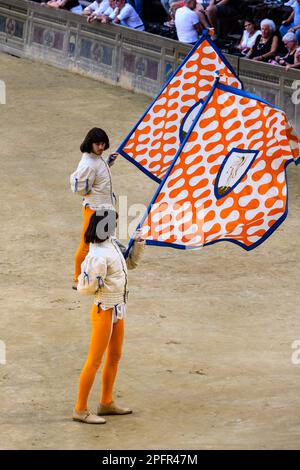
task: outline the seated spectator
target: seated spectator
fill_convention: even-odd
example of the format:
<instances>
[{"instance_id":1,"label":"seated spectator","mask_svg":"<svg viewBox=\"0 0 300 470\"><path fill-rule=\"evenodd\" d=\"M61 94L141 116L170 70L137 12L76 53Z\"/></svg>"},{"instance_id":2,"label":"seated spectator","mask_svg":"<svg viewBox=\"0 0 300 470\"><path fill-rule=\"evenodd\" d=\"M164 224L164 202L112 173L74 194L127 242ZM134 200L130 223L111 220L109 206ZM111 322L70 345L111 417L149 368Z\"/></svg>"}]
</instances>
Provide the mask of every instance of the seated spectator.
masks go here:
<instances>
[{"instance_id":1,"label":"seated spectator","mask_svg":"<svg viewBox=\"0 0 300 470\"><path fill-rule=\"evenodd\" d=\"M276 27L273 21L268 19L264 19L260 24L261 34L258 35L253 46L247 55L248 58L258 61L268 62L269 60L274 58L278 50L279 44L279 39L276 33Z\"/></svg>"},{"instance_id":2,"label":"seated spectator","mask_svg":"<svg viewBox=\"0 0 300 470\"><path fill-rule=\"evenodd\" d=\"M255 22L252 20L245 20L244 23L244 32L240 42L236 47L238 50L242 55L246 55L254 45L257 37L261 35L261 31L257 29Z\"/></svg>"},{"instance_id":3,"label":"seated spectator","mask_svg":"<svg viewBox=\"0 0 300 470\"><path fill-rule=\"evenodd\" d=\"M296 50L294 61L294 63L292 64L287 64L285 68L287 72L290 69L297 68L295 69L300 68L300 48L299 46Z\"/></svg>"},{"instance_id":4,"label":"seated spectator","mask_svg":"<svg viewBox=\"0 0 300 470\"><path fill-rule=\"evenodd\" d=\"M165 10L168 15L170 10L170 5L169 0L160 0L162 5Z\"/></svg>"},{"instance_id":5,"label":"seated spectator","mask_svg":"<svg viewBox=\"0 0 300 470\"><path fill-rule=\"evenodd\" d=\"M161 0L161 2L170 17L170 21L163 23L167 26L171 27L175 27L175 17L177 9L181 8L186 5L185 4L184 0ZM200 12L202 13L203 7L202 9L202 4L208 3L209 5L210 0L196 0L196 6L195 10L197 13L201 23L201 19L203 19L203 26L206 28L211 26L208 22L206 17L204 16L206 15L201 15Z\"/></svg>"},{"instance_id":6,"label":"seated spectator","mask_svg":"<svg viewBox=\"0 0 300 470\"><path fill-rule=\"evenodd\" d=\"M177 9L182 8L185 4L184 0L161 0L161 2L171 19L168 22L164 23L166 26L173 27L175 26L175 16ZM203 27L207 29L211 29L211 25L208 20L207 16L205 12L205 8L207 8L211 0L196 0L196 6L195 10L199 17L200 22Z\"/></svg>"},{"instance_id":7,"label":"seated spectator","mask_svg":"<svg viewBox=\"0 0 300 470\"><path fill-rule=\"evenodd\" d=\"M163 7L168 15L170 14L170 9L171 11L172 4L176 3L177 4L183 3L182 1L174 0L160 0ZM178 6L182 6L184 5L180 5Z\"/></svg>"},{"instance_id":8,"label":"seated spectator","mask_svg":"<svg viewBox=\"0 0 300 470\"><path fill-rule=\"evenodd\" d=\"M89 16L97 11L99 14L103 14L106 9L108 8L109 4L108 0L95 0L94 2L89 5L82 11L82 15L87 16Z\"/></svg>"},{"instance_id":9,"label":"seated spectator","mask_svg":"<svg viewBox=\"0 0 300 470\"><path fill-rule=\"evenodd\" d=\"M140 17L144 16L143 15L143 0L127 0L127 3L130 3L134 8Z\"/></svg>"},{"instance_id":10,"label":"seated spectator","mask_svg":"<svg viewBox=\"0 0 300 470\"><path fill-rule=\"evenodd\" d=\"M56 9L65 9L74 13L81 14L82 10L82 7L78 0L51 0L45 3L43 2L42 1L41 5Z\"/></svg>"},{"instance_id":11,"label":"seated spectator","mask_svg":"<svg viewBox=\"0 0 300 470\"><path fill-rule=\"evenodd\" d=\"M177 34L179 41L188 44L194 44L197 42L199 35L202 31L201 25L199 21L199 17L195 11L196 4L196 0L184 0L184 6L178 9L177 10L175 16L175 23Z\"/></svg>"},{"instance_id":12,"label":"seated spectator","mask_svg":"<svg viewBox=\"0 0 300 470\"><path fill-rule=\"evenodd\" d=\"M292 5L293 10L289 18L286 20L282 22L282 26L280 28L280 32L281 36L284 36L287 32L291 32L296 34L298 43L300 43L300 0L297 0L296 3Z\"/></svg>"},{"instance_id":13,"label":"seated spectator","mask_svg":"<svg viewBox=\"0 0 300 470\"><path fill-rule=\"evenodd\" d=\"M232 17L236 16L239 10L240 4L240 0L210 0L210 3L206 10L209 21L212 26L216 28L218 19L223 19Z\"/></svg>"},{"instance_id":14,"label":"seated spectator","mask_svg":"<svg viewBox=\"0 0 300 470\"><path fill-rule=\"evenodd\" d=\"M165 10L169 16L170 20L164 23L164 25L174 29L175 26L175 14L177 9L184 6L184 1L182 0L161 0L161 3Z\"/></svg>"},{"instance_id":15,"label":"seated spectator","mask_svg":"<svg viewBox=\"0 0 300 470\"><path fill-rule=\"evenodd\" d=\"M288 64L293 65L295 61L295 56L297 48L297 39L295 34L293 33L288 33L283 37L283 41L284 45L287 50L287 54L284 56L277 56L276 55L275 60L268 61L274 65L276 65L287 66Z\"/></svg>"},{"instance_id":16,"label":"seated spectator","mask_svg":"<svg viewBox=\"0 0 300 470\"><path fill-rule=\"evenodd\" d=\"M212 25L209 20L208 16L207 9L210 3L210 0L195 0L197 1L196 10L195 10L199 17L200 21L200 22L203 27L204 28L209 30L212 29Z\"/></svg>"},{"instance_id":17,"label":"seated spectator","mask_svg":"<svg viewBox=\"0 0 300 470\"><path fill-rule=\"evenodd\" d=\"M130 28L136 29L144 32L145 28L142 20L134 8L130 4L126 4L125 0L116 0L116 7L113 13L110 17L113 23Z\"/></svg>"},{"instance_id":18,"label":"seated spectator","mask_svg":"<svg viewBox=\"0 0 300 470\"><path fill-rule=\"evenodd\" d=\"M102 23L107 24L111 22L114 18L114 11L116 7L116 0L108 0L108 5L104 12L102 13L101 14L100 10L97 10L88 17L88 22L92 22L92 21L96 20Z\"/></svg>"}]
</instances>

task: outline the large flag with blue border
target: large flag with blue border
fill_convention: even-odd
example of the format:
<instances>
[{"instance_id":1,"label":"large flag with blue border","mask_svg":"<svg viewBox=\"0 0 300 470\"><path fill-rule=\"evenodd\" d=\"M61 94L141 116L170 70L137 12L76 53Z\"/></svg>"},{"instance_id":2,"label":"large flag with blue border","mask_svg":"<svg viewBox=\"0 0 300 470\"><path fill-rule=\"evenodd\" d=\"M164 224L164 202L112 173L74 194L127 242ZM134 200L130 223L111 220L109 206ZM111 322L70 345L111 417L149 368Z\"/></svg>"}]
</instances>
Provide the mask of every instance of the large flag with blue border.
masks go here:
<instances>
[{"instance_id":1,"label":"large flag with blue border","mask_svg":"<svg viewBox=\"0 0 300 470\"><path fill-rule=\"evenodd\" d=\"M209 93L218 74L220 78L220 82L241 89L243 85L228 62L208 36L203 35L149 107L118 149L121 154L151 178L160 183L169 168L183 140Z\"/></svg>"},{"instance_id":2,"label":"large flag with blue border","mask_svg":"<svg viewBox=\"0 0 300 470\"><path fill-rule=\"evenodd\" d=\"M192 124L168 169L140 225L147 244L166 246L182 249L194 249L218 242L227 241L234 243L247 250L253 249L269 237L284 220L288 213L286 167L291 162L300 163L300 148L298 139L284 112L256 96L223 84L217 79L205 101L195 117Z\"/></svg>"}]
</instances>

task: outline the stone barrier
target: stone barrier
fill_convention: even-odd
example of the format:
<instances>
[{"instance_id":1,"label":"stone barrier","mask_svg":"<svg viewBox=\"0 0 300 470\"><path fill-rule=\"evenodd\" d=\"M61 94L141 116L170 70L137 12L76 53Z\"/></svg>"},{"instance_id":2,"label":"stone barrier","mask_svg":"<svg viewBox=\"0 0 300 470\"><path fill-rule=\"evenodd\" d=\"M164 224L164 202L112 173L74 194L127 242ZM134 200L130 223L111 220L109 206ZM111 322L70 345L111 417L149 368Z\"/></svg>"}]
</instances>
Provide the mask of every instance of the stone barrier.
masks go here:
<instances>
[{"instance_id":1,"label":"stone barrier","mask_svg":"<svg viewBox=\"0 0 300 470\"><path fill-rule=\"evenodd\" d=\"M25 58L29 58L79 73L150 96L155 96L189 51L190 47L176 41L144 32L137 31L115 25L87 24L85 18L67 11L50 9L43 7L36 3L23 0L0 0L0 51ZM239 75L248 91L257 94L268 101L284 109L296 128L300 133L300 121L298 101L300 102L300 94L297 90L300 85L300 71L292 70L286 72L284 68L251 61L228 55L227 58Z\"/></svg>"}]
</instances>

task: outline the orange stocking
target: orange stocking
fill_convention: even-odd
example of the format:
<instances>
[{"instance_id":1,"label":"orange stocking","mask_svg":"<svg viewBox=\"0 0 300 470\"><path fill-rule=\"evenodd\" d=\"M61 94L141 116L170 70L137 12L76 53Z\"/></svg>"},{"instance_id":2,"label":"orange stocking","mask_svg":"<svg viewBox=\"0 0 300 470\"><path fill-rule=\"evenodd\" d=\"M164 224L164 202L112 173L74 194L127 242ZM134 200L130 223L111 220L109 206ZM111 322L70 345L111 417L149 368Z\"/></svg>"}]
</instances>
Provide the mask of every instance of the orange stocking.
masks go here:
<instances>
[{"instance_id":1,"label":"orange stocking","mask_svg":"<svg viewBox=\"0 0 300 470\"><path fill-rule=\"evenodd\" d=\"M77 281L79 276L81 272L81 265L89 251L89 244L85 243L85 241L84 236L89 224L91 216L93 215L95 211L94 211L87 206L82 208L83 219L83 223L81 236L81 240L75 255L75 264L74 281Z\"/></svg>"},{"instance_id":2,"label":"orange stocking","mask_svg":"<svg viewBox=\"0 0 300 470\"><path fill-rule=\"evenodd\" d=\"M101 364L104 353L106 352L106 357L103 369L102 378L102 397L101 404L109 404L112 400L113 388L121 355L124 333L124 320L119 320L113 325L113 309L105 310L101 310L98 314L98 307L94 304L91 312L92 332L88 357L82 371L79 384L78 399L75 409L79 412L87 409L87 400L97 372Z\"/></svg>"}]
</instances>

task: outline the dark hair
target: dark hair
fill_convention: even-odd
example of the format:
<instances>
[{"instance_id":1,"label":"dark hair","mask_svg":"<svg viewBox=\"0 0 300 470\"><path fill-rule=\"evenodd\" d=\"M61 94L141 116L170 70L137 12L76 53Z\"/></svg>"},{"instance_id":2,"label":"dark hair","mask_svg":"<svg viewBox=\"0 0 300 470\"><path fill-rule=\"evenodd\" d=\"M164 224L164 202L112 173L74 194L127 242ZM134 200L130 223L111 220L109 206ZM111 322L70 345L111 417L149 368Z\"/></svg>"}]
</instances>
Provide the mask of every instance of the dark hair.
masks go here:
<instances>
[{"instance_id":1,"label":"dark hair","mask_svg":"<svg viewBox=\"0 0 300 470\"><path fill-rule=\"evenodd\" d=\"M97 143L104 143L105 145L105 150L106 150L110 147L109 139L105 131L99 128L92 128L87 134L85 138L80 147L81 152L83 153L85 152L90 153L92 150L92 144Z\"/></svg>"},{"instance_id":2,"label":"dark hair","mask_svg":"<svg viewBox=\"0 0 300 470\"><path fill-rule=\"evenodd\" d=\"M253 19L251 18L247 18L243 20L243 24L245 24L247 22L253 25L254 25L255 29L259 29L258 28L257 22Z\"/></svg>"},{"instance_id":3,"label":"dark hair","mask_svg":"<svg viewBox=\"0 0 300 470\"><path fill-rule=\"evenodd\" d=\"M87 244L92 243L99 243L103 242L109 238L110 236L114 234L116 227L116 220L118 219L118 215L116 211L112 209L104 209L96 212L92 215L90 220L89 225L85 233L85 241Z\"/></svg>"}]
</instances>

